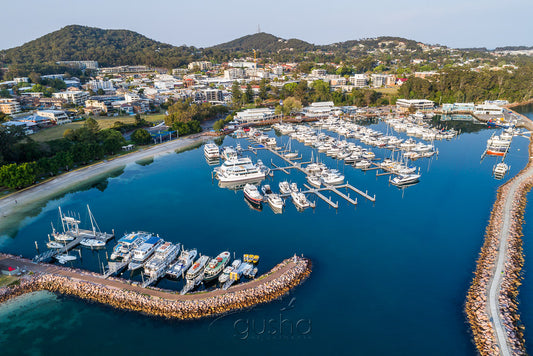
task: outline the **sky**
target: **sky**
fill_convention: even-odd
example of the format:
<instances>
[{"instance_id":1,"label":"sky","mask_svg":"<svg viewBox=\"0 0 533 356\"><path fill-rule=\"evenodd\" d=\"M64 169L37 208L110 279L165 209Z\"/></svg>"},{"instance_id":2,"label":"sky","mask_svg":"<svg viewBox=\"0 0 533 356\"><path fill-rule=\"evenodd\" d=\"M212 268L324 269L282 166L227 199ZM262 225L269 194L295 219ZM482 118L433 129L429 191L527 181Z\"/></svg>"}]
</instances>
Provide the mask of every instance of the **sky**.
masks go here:
<instances>
[{"instance_id":1,"label":"sky","mask_svg":"<svg viewBox=\"0 0 533 356\"><path fill-rule=\"evenodd\" d=\"M89 2L74 0L29 0L21 1L3 0L1 7L3 32L0 38L0 49L15 47L68 25L75 24L110 29L126 29L138 32L150 38L175 45L206 47L232 40L239 37L257 32L259 26L262 31L284 38L298 38L314 44L324 44L378 36L397 36L432 44L439 44L457 48L474 47L494 48L499 46L516 45L533 46L533 22L530 17L533 12L533 0L450 0L437 2L429 0L393 0L367 1L355 0L303 1L271 0L258 2L247 0L203 0L199 1L161 0L93 0Z\"/></svg>"}]
</instances>

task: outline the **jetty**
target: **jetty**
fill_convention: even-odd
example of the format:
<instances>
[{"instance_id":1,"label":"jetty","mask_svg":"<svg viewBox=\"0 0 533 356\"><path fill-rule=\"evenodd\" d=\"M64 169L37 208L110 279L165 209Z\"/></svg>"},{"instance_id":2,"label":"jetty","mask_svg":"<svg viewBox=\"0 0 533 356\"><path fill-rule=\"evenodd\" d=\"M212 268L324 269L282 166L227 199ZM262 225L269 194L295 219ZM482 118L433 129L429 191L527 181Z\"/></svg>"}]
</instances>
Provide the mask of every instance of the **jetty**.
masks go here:
<instances>
[{"instance_id":1,"label":"jetty","mask_svg":"<svg viewBox=\"0 0 533 356\"><path fill-rule=\"evenodd\" d=\"M177 292L155 288L145 288L119 278L106 278L96 273L42 263L34 263L30 260L10 255L0 254L0 269L17 268L29 272L22 277L19 285L4 288L0 288L0 303L25 293L44 290L77 297L86 300L105 304L119 309L140 312L144 314L176 319L196 319L223 314L231 311L245 309L280 298L305 280L311 274L311 261L302 257L295 256L282 261L266 274L247 282L231 286L227 290L217 289L212 291L182 295Z\"/></svg>"}]
</instances>

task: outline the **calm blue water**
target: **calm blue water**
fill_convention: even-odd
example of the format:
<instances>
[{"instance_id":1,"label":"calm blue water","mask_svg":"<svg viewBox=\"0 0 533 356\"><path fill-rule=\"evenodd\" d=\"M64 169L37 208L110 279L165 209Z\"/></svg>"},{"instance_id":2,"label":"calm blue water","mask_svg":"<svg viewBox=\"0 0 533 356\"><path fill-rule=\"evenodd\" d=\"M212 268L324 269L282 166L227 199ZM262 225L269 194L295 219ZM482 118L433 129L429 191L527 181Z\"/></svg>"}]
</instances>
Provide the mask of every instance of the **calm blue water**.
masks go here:
<instances>
[{"instance_id":1,"label":"calm blue water","mask_svg":"<svg viewBox=\"0 0 533 356\"><path fill-rule=\"evenodd\" d=\"M211 167L204 161L202 148L158 158L153 164L128 166L121 175L91 189L71 193L47 203L38 214L24 219L15 235L0 237L1 251L32 257L35 253L34 240L43 248L52 222L58 227L57 207L78 212L86 222L85 205L89 203L102 231L115 230L117 234L134 230L146 230L213 256L224 250L261 255L260 273L267 271L284 258L301 253L313 259L314 269L310 279L283 300L220 318L189 322L163 320L115 310L65 297L52 297L48 294L33 296L19 307L5 311L0 320L2 354L47 354L71 352L88 355L97 353L138 354L210 352L267 354L280 353L390 355L475 355L463 309L465 296L470 282L497 187L502 183L490 177L496 159L489 157L480 163L480 156L492 129L462 134L458 140L435 142L440 152L437 158L416 161L422 172L421 183L403 190L388 185L388 177L376 177L375 170L364 173L325 157L328 166L343 170L350 184L377 196L375 205L359 196L357 209L338 198L340 207L337 211L318 199L316 209L297 212L289 201L284 213L276 216L267 206L260 212L250 209L243 199L242 192L219 188L211 178ZM511 175L516 174L527 162L527 139L519 137L514 139L507 161L511 166ZM533 293L533 278L527 273L521 294L524 323L533 327L533 305L525 302ZM74 264L97 272L106 252L82 251L82 259ZM277 172L268 182L277 189L278 182L285 179L302 184L305 180L302 174ZM267 152L261 151L253 159L260 158L265 162L283 163ZM294 141L292 147L310 158L310 149ZM180 284L164 280L159 286L178 289ZM387 150L374 150L379 157L391 156ZM226 138L223 145L235 145L235 139ZM385 132L386 126L380 123L371 125ZM526 243L526 253L533 248Z\"/></svg>"}]
</instances>

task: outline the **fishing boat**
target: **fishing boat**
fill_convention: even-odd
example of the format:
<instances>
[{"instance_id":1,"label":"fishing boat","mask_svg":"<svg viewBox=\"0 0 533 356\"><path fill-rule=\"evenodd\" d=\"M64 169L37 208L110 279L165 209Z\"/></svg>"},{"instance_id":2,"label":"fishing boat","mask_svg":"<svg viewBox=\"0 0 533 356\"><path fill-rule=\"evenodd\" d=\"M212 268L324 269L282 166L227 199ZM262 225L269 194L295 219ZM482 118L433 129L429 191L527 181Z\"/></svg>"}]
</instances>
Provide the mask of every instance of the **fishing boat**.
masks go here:
<instances>
[{"instance_id":1,"label":"fishing boat","mask_svg":"<svg viewBox=\"0 0 533 356\"><path fill-rule=\"evenodd\" d=\"M65 264L65 263L73 261L77 259L77 257L75 256L70 255L66 254L60 254L62 255L57 255L53 257L61 264Z\"/></svg>"},{"instance_id":2,"label":"fishing boat","mask_svg":"<svg viewBox=\"0 0 533 356\"><path fill-rule=\"evenodd\" d=\"M160 277L164 275L168 266L171 262L175 260L181 248L181 244L173 244L170 242L163 242L155 251L153 256L148 260L144 266L145 275L146 274L152 278Z\"/></svg>"},{"instance_id":3,"label":"fishing boat","mask_svg":"<svg viewBox=\"0 0 533 356\"><path fill-rule=\"evenodd\" d=\"M422 175L414 174L409 174L405 175L397 175L397 176L393 178L389 178L389 182L394 185L399 186L405 185L418 182L418 181L421 176Z\"/></svg>"},{"instance_id":4,"label":"fishing boat","mask_svg":"<svg viewBox=\"0 0 533 356\"><path fill-rule=\"evenodd\" d=\"M487 144L487 149L486 151L488 155L504 156L512 142L512 135L504 132L499 136L494 134L488 139Z\"/></svg>"},{"instance_id":5,"label":"fishing boat","mask_svg":"<svg viewBox=\"0 0 533 356\"><path fill-rule=\"evenodd\" d=\"M213 258L205 268L204 271L204 281L208 282L213 280L217 278L229 262L230 257L230 253L227 251L223 251L225 252L220 253L217 257Z\"/></svg>"},{"instance_id":6,"label":"fishing boat","mask_svg":"<svg viewBox=\"0 0 533 356\"><path fill-rule=\"evenodd\" d=\"M247 201L254 205L261 205L263 200L263 196L259 193L259 191L255 185L250 184L246 184L243 191L244 191L244 196Z\"/></svg>"},{"instance_id":7,"label":"fishing boat","mask_svg":"<svg viewBox=\"0 0 533 356\"><path fill-rule=\"evenodd\" d=\"M119 259L126 260L130 260L132 250L138 247L152 236L152 234L144 232L135 232L127 234L119 240L117 245L113 249L111 256L111 260Z\"/></svg>"},{"instance_id":8,"label":"fishing boat","mask_svg":"<svg viewBox=\"0 0 533 356\"><path fill-rule=\"evenodd\" d=\"M234 271L236 269L232 266L226 266L223 271L218 278L219 283L223 284L224 283L229 280L230 274L230 273Z\"/></svg>"},{"instance_id":9,"label":"fishing boat","mask_svg":"<svg viewBox=\"0 0 533 356\"><path fill-rule=\"evenodd\" d=\"M284 206L284 202L282 198L277 194L272 193L267 196L267 201L270 206L274 212L280 212L282 211Z\"/></svg>"},{"instance_id":10,"label":"fishing boat","mask_svg":"<svg viewBox=\"0 0 533 356\"><path fill-rule=\"evenodd\" d=\"M310 203L304 193L298 192L293 192L295 191L291 192L291 195L293 202L297 208L302 209L306 209L304 208L310 207Z\"/></svg>"},{"instance_id":11,"label":"fishing boat","mask_svg":"<svg viewBox=\"0 0 533 356\"><path fill-rule=\"evenodd\" d=\"M197 249L193 249L191 250L183 250L175 263L170 265L167 270L167 274L172 277L177 278L184 275L187 270L192 264L197 255Z\"/></svg>"},{"instance_id":12,"label":"fishing boat","mask_svg":"<svg viewBox=\"0 0 533 356\"><path fill-rule=\"evenodd\" d=\"M210 258L209 256L201 256L192 266L188 271L187 270L186 277L187 281L193 281L198 277L203 274L206 265Z\"/></svg>"},{"instance_id":13,"label":"fishing boat","mask_svg":"<svg viewBox=\"0 0 533 356\"><path fill-rule=\"evenodd\" d=\"M291 190L289 183L287 181L283 181L279 183L279 187L281 195L282 194L288 194L292 191Z\"/></svg>"},{"instance_id":14,"label":"fishing boat","mask_svg":"<svg viewBox=\"0 0 533 356\"><path fill-rule=\"evenodd\" d=\"M158 247L164 243L162 239L156 236L152 236L138 247L133 250L132 258L128 265L128 270L135 270L143 266L146 262L152 255Z\"/></svg>"},{"instance_id":15,"label":"fishing boat","mask_svg":"<svg viewBox=\"0 0 533 356\"><path fill-rule=\"evenodd\" d=\"M219 148L216 144L212 143L207 143L204 147L204 155L206 159L211 160L217 159L220 158L220 153Z\"/></svg>"},{"instance_id":16,"label":"fishing boat","mask_svg":"<svg viewBox=\"0 0 533 356\"><path fill-rule=\"evenodd\" d=\"M92 238L84 238L80 243L82 246L90 248L98 248L105 247L106 244L105 241L100 240Z\"/></svg>"},{"instance_id":17,"label":"fishing boat","mask_svg":"<svg viewBox=\"0 0 533 356\"><path fill-rule=\"evenodd\" d=\"M308 175L306 178L310 185L317 188L320 188L321 184L321 180L319 176L313 175Z\"/></svg>"}]
</instances>

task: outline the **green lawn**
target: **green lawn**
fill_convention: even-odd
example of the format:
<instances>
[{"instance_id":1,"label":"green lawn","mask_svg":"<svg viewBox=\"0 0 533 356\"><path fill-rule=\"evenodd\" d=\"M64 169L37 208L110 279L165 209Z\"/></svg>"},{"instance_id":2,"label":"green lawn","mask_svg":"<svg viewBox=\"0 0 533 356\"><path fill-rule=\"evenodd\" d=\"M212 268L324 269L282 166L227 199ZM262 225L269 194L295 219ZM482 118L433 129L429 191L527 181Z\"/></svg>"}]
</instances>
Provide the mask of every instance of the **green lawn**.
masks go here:
<instances>
[{"instance_id":1,"label":"green lawn","mask_svg":"<svg viewBox=\"0 0 533 356\"><path fill-rule=\"evenodd\" d=\"M8 286L15 283L19 280L19 277L15 276L0 275L0 287Z\"/></svg>"},{"instance_id":2,"label":"green lawn","mask_svg":"<svg viewBox=\"0 0 533 356\"><path fill-rule=\"evenodd\" d=\"M389 95L396 95L398 91L399 87L393 87L391 88L379 88L373 89L377 92L378 92Z\"/></svg>"},{"instance_id":3,"label":"green lawn","mask_svg":"<svg viewBox=\"0 0 533 356\"><path fill-rule=\"evenodd\" d=\"M56 139L62 138L63 134L66 129L75 129L80 127L84 124L84 120L63 125L54 126L49 128L44 129L30 136L34 140L39 142L43 142ZM115 122L120 121L126 124L132 123L136 120L134 116L119 116L115 117L97 117L95 118L99 125L101 129L105 129L109 128L113 126ZM153 115L143 115L144 119L150 122L159 122L164 120L165 114L155 114Z\"/></svg>"}]
</instances>

